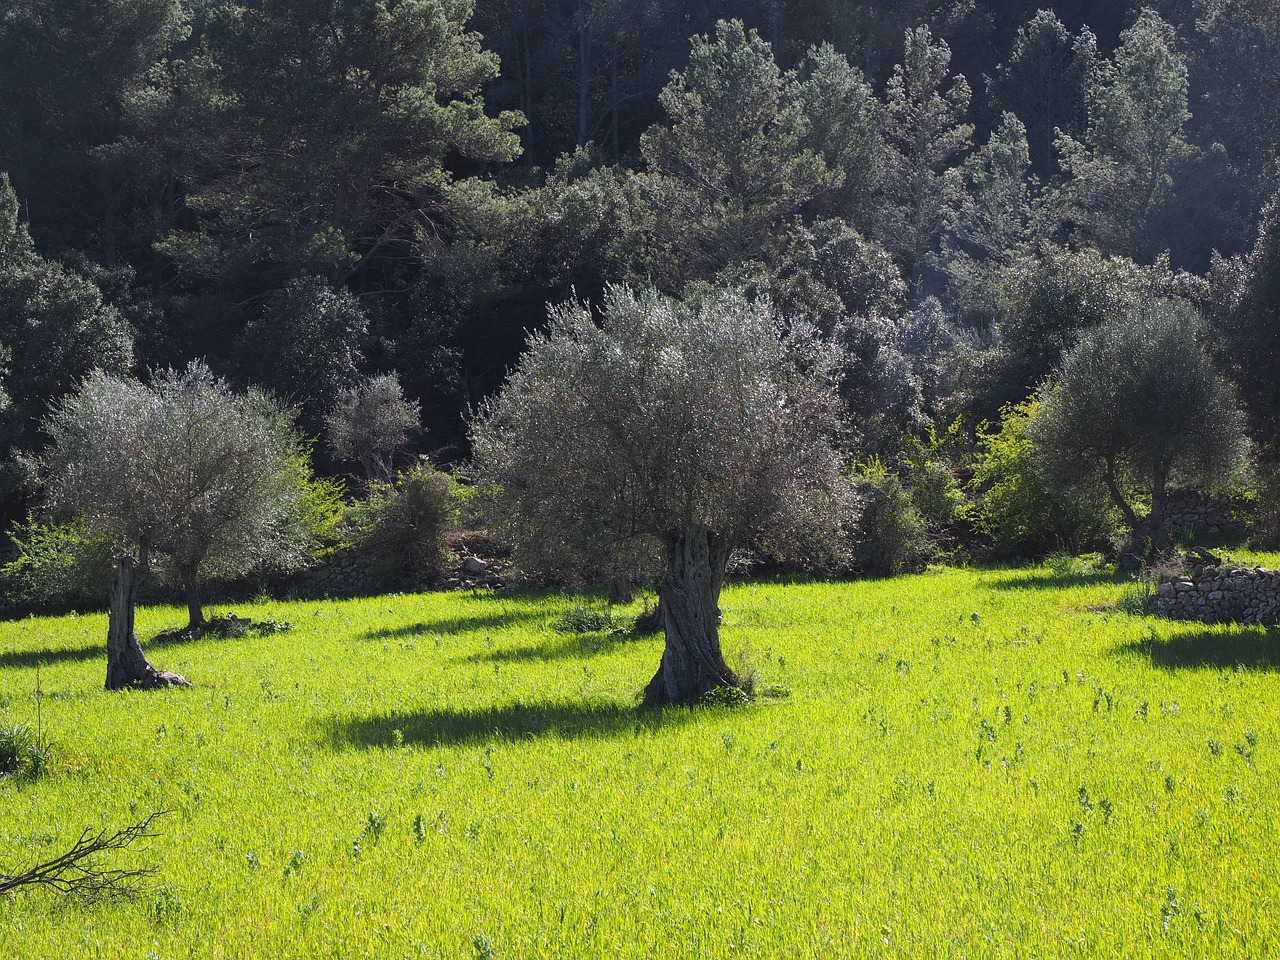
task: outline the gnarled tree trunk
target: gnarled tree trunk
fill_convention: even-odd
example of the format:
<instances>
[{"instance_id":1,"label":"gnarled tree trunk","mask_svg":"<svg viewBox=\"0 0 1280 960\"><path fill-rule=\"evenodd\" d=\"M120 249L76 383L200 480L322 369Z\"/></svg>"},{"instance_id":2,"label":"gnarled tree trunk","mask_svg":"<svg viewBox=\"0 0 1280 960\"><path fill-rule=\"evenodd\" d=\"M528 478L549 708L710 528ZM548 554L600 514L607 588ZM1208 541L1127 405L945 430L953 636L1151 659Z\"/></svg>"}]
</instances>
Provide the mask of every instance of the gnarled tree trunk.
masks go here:
<instances>
[{"instance_id":1,"label":"gnarled tree trunk","mask_svg":"<svg viewBox=\"0 0 1280 960\"><path fill-rule=\"evenodd\" d=\"M200 597L198 573L194 570L182 572L181 577L184 597L188 610L190 629L203 627L206 622L203 611L203 605Z\"/></svg>"},{"instance_id":2,"label":"gnarled tree trunk","mask_svg":"<svg viewBox=\"0 0 1280 960\"><path fill-rule=\"evenodd\" d=\"M163 686L191 686L181 675L155 669L146 658L135 632L134 615L138 582L141 571L146 566L146 550L144 546L138 562L131 555L118 558L110 599L107 651L107 666L106 689L113 690L129 687L153 688Z\"/></svg>"},{"instance_id":3,"label":"gnarled tree trunk","mask_svg":"<svg viewBox=\"0 0 1280 960\"><path fill-rule=\"evenodd\" d=\"M646 688L644 698L645 705L689 704L716 687L740 685L740 680L724 661L718 637L719 613L718 603L731 544L704 525L692 524L685 527L672 547L667 570L660 591L659 604L666 636L666 645L659 669Z\"/></svg>"}]
</instances>

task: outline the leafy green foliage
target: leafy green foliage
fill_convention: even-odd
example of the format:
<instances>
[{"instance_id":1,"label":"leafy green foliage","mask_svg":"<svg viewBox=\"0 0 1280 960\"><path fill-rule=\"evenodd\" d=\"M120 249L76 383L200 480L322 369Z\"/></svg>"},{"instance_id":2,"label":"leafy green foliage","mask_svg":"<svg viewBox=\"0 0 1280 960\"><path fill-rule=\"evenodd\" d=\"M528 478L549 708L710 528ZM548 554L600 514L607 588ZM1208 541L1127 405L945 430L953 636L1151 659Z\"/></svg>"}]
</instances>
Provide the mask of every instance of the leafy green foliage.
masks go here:
<instances>
[{"instance_id":1,"label":"leafy green foliage","mask_svg":"<svg viewBox=\"0 0 1280 960\"><path fill-rule=\"evenodd\" d=\"M643 182L656 211L655 229L672 254L669 269L679 280L710 279L723 267L757 257L783 219L841 179L805 141L808 128L801 91L794 73L783 74L775 63L771 49L756 33L736 20L717 23L715 37L695 36L688 69L674 76L659 98L670 119L670 127L654 127L641 138L641 150L649 170ZM667 284L678 290L681 282Z\"/></svg>"},{"instance_id":2,"label":"leafy green foliage","mask_svg":"<svg viewBox=\"0 0 1280 960\"><path fill-rule=\"evenodd\" d=\"M1087 120L1087 93L1093 82L1098 60L1096 37L1085 26L1074 38L1052 9L1042 9L1018 30L1008 57L997 69L992 82L992 93L1004 110L1012 112L1025 125L1030 162L1041 182L1047 182L1057 171L1057 158L1053 147L1057 130L1073 136L1082 136Z\"/></svg>"},{"instance_id":3,"label":"leafy green foliage","mask_svg":"<svg viewBox=\"0 0 1280 960\"><path fill-rule=\"evenodd\" d=\"M25 226L18 219L19 202L6 174L0 171L0 354L0 388L9 402L0 406L0 493L12 495L19 482L13 455L19 450L35 450L43 441L36 428L52 402L69 392L95 368L122 373L132 362L133 334L126 321L104 301L96 284L59 264L39 256Z\"/></svg>"},{"instance_id":4,"label":"leafy green foliage","mask_svg":"<svg viewBox=\"0 0 1280 960\"><path fill-rule=\"evenodd\" d=\"M40 463L46 503L56 516L79 520L108 542L116 554L154 551L168 561L193 603L193 623L199 619L195 588L202 578L238 576L258 568L296 565L310 556L316 524L323 526L325 488L311 486L308 459L293 431L292 422L261 393L237 394L198 363L183 372L164 371L149 385L94 372L76 393L63 400L44 424L53 442Z\"/></svg>"},{"instance_id":5,"label":"leafy green foliage","mask_svg":"<svg viewBox=\"0 0 1280 960\"><path fill-rule=\"evenodd\" d=\"M247 326L241 341L242 369L249 374L249 379L298 409L313 429L321 425L320 412L330 409L343 389L351 389L356 382L361 343L367 328L367 317L354 296L345 290L335 290L319 277L306 277L291 281L267 300L260 314Z\"/></svg>"},{"instance_id":6,"label":"leafy green foliage","mask_svg":"<svg viewBox=\"0 0 1280 960\"><path fill-rule=\"evenodd\" d=\"M1100 482L1133 530L1139 521L1123 485L1131 481L1150 501L1152 518L1159 521L1169 480L1176 475L1207 485L1227 477L1241 466L1244 449L1243 419L1228 385L1218 376L1196 338L1201 322L1195 311L1184 303L1157 300L1104 323L1086 335L1066 357L1054 384L1045 391L1043 407L1028 429L1043 478L1062 490Z\"/></svg>"},{"instance_id":7,"label":"leafy green foliage","mask_svg":"<svg viewBox=\"0 0 1280 960\"><path fill-rule=\"evenodd\" d=\"M912 569L922 564L931 555L932 545L927 520L915 504L901 479L878 458L874 457L854 468L853 480L854 490L860 506L854 531L854 562L861 568L871 572L890 574Z\"/></svg>"},{"instance_id":8,"label":"leafy green foliage","mask_svg":"<svg viewBox=\"0 0 1280 960\"><path fill-rule=\"evenodd\" d=\"M385 374L366 379L357 386L342 391L325 419L327 441L332 452L340 460L359 461L367 479L391 480L394 455L403 449L411 434L419 425L419 406L405 399L396 374Z\"/></svg>"},{"instance_id":9,"label":"leafy green foliage","mask_svg":"<svg viewBox=\"0 0 1280 960\"><path fill-rule=\"evenodd\" d=\"M370 482L365 498L354 502L347 510L347 537L376 569L378 581L412 590L432 581L441 573L446 557L443 536L448 525L456 516L455 484L451 476L423 462L398 474L393 482Z\"/></svg>"},{"instance_id":10,"label":"leafy green foliage","mask_svg":"<svg viewBox=\"0 0 1280 960\"><path fill-rule=\"evenodd\" d=\"M978 429L972 477L968 486L977 500L972 518L976 528L990 538L997 557L1033 556L1064 548L1072 553L1092 546L1109 544L1119 532L1115 507L1099 492L1056 490L1041 474L1029 430L1044 406L1040 398L1032 397L1020 404L1003 406L999 424Z\"/></svg>"},{"instance_id":11,"label":"leafy green foliage","mask_svg":"<svg viewBox=\"0 0 1280 960\"><path fill-rule=\"evenodd\" d=\"M1107 252L1118 253L1147 263L1168 245L1152 228L1155 214L1172 199L1175 172L1188 147L1183 128L1189 118L1187 64L1176 48L1175 29L1150 8L1143 8L1135 23L1121 34L1122 42L1111 60L1101 63L1088 92L1088 123L1082 144L1065 134L1056 143L1066 177L1060 201L1066 204L1065 215L1078 226L1085 238Z\"/></svg>"},{"instance_id":12,"label":"leafy green foliage","mask_svg":"<svg viewBox=\"0 0 1280 960\"><path fill-rule=\"evenodd\" d=\"M60 524L43 522L33 513L10 529L9 536L16 555L0 569L0 581L11 598L29 603L47 604L55 607L80 606L100 607L105 601L114 566L114 543L84 519Z\"/></svg>"},{"instance_id":13,"label":"leafy green foliage","mask_svg":"<svg viewBox=\"0 0 1280 960\"><path fill-rule=\"evenodd\" d=\"M962 155L970 146L974 126L964 122L972 92L964 75L950 76L951 49L943 40L935 40L927 25L907 31L902 62L895 66L887 87L885 137L890 151L884 185L887 202L881 229L886 246L900 257L904 274L912 284L920 284L927 261L960 201L962 190L958 167Z\"/></svg>"},{"instance_id":14,"label":"leafy green foliage","mask_svg":"<svg viewBox=\"0 0 1280 960\"><path fill-rule=\"evenodd\" d=\"M213 132L214 175L195 179L192 205L205 214L200 230L173 230L166 248L194 277L209 272L235 282L258 273L278 288L297 275L311 273L340 284L358 268L390 247L403 255L415 246L413 225L432 218L434 205L451 179L445 164L459 157L481 162L511 160L517 152L515 113L487 116L479 90L497 71L497 58L481 49L479 37L465 28L472 6L464 0L411 0L382 4L351 0L303 5L259 0L213 7L208 23L206 45L220 67L218 95L206 120Z\"/></svg>"},{"instance_id":15,"label":"leafy green foliage","mask_svg":"<svg viewBox=\"0 0 1280 960\"><path fill-rule=\"evenodd\" d=\"M786 331L768 302L751 302L735 291L709 288L687 303L644 290L611 289L600 325L585 306L571 303L554 309L549 330L536 336L500 395L484 409L472 432L476 456L485 477L499 486L493 516L511 536L529 569L592 579L638 568L647 572L690 525L704 525L730 544L756 543L780 553L791 547L817 553L833 542L841 521L839 458L829 439L836 422L833 351L798 330Z\"/></svg>"},{"instance_id":16,"label":"leafy green foliage","mask_svg":"<svg viewBox=\"0 0 1280 960\"><path fill-rule=\"evenodd\" d=\"M1063 356L1087 331L1150 300L1181 298L1195 303L1204 299L1207 291L1202 279L1170 269L1166 260L1145 268L1124 257L1108 256L1092 249L1071 250L1054 246L1043 246L1035 256L1018 257L1000 274L1001 300L996 326L999 337L997 352L988 371L988 394L1002 403L1020 403L1060 362Z\"/></svg>"},{"instance_id":17,"label":"leafy green foliage","mask_svg":"<svg viewBox=\"0 0 1280 960\"><path fill-rule=\"evenodd\" d=\"M1221 264L1224 282L1214 285L1227 288L1220 296L1225 301L1215 318L1215 344L1218 356L1239 390L1241 403L1249 419L1250 436L1258 443L1260 454L1271 464L1280 463L1280 389L1275 372L1280 361L1280 193L1279 189L1265 207L1256 243L1244 262L1234 262L1234 277L1229 264Z\"/></svg>"}]
</instances>

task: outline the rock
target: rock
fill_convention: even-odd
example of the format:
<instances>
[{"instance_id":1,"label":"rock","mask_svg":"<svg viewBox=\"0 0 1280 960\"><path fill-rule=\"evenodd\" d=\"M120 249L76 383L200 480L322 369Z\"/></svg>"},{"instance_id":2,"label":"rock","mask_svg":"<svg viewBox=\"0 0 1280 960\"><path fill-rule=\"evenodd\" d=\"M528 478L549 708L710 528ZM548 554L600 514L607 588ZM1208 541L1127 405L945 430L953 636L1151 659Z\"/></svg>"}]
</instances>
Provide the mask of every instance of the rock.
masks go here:
<instances>
[{"instance_id":1,"label":"rock","mask_svg":"<svg viewBox=\"0 0 1280 960\"><path fill-rule=\"evenodd\" d=\"M467 556L463 562L463 569L466 573L475 575L489 572L489 566L485 561L473 556Z\"/></svg>"}]
</instances>

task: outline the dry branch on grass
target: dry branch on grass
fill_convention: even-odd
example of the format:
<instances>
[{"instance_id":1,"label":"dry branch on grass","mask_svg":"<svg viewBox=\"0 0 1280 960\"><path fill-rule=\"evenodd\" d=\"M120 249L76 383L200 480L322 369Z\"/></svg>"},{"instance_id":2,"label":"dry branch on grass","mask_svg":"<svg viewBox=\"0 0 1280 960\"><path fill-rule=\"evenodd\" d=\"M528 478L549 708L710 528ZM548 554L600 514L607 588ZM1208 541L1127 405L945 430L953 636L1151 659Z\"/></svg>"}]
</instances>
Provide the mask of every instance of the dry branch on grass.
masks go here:
<instances>
[{"instance_id":1,"label":"dry branch on grass","mask_svg":"<svg viewBox=\"0 0 1280 960\"><path fill-rule=\"evenodd\" d=\"M100 867L91 859L98 854L125 849L137 838L157 836L150 828L153 821L168 811L161 811L150 815L138 823L113 833L104 830L94 834L87 828L70 849L57 857L13 875L0 873L0 895L25 886L43 886L90 902L99 900L128 898L136 893L138 881L155 871L150 867L127 870Z\"/></svg>"}]
</instances>

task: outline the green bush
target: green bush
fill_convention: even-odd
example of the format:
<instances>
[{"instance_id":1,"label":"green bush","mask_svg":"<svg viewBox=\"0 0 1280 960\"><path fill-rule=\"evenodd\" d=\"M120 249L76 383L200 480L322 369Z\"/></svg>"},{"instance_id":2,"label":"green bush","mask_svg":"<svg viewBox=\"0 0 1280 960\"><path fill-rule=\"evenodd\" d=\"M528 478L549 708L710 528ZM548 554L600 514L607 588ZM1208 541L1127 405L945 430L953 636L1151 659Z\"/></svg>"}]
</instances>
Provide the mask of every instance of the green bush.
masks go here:
<instances>
[{"instance_id":1,"label":"green bush","mask_svg":"<svg viewBox=\"0 0 1280 960\"><path fill-rule=\"evenodd\" d=\"M0 587L7 596L20 602L55 608L100 607L105 605L113 574L114 560L111 542L93 529L87 521L79 520L64 524L45 523L30 514L26 521L16 523L9 533L14 558L0 569Z\"/></svg>"},{"instance_id":2,"label":"green bush","mask_svg":"<svg viewBox=\"0 0 1280 960\"><path fill-rule=\"evenodd\" d=\"M1069 497L1051 494L1035 463L1033 445L1027 430L1042 410L1041 400L1033 397L1019 404L1003 406L998 430L984 425L978 432L973 478L968 487L978 498L972 520L978 530L991 538L994 553L1000 557L1038 556L1060 549L1072 554L1110 544L1121 533L1120 517L1101 492L1076 491Z\"/></svg>"},{"instance_id":3,"label":"green bush","mask_svg":"<svg viewBox=\"0 0 1280 960\"><path fill-rule=\"evenodd\" d=\"M377 580L395 588L412 588L437 578L444 569L446 557L444 533L457 514L456 483L449 474L439 471L427 463L421 463L399 474L393 483L370 483L367 498L354 504L348 509L349 539L368 559Z\"/></svg>"},{"instance_id":4,"label":"green bush","mask_svg":"<svg viewBox=\"0 0 1280 960\"><path fill-rule=\"evenodd\" d=\"M1242 498L1245 502L1248 536L1254 547L1269 549L1280 544L1280 464L1255 462L1249 472L1248 482Z\"/></svg>"},{"instance_id":5,"label":"green bush","mask_svg":"<svg viewBox=\"0 0 1280 960\"><path fill-rule=\"evenodd\" d=\"M854 558L857 566L870 572L890 574L921 566L932 553L933 544L926 519L900 478L876 456L855 468L852 480L861 508L854 532Z\"/></svg>"}]
</instances>

